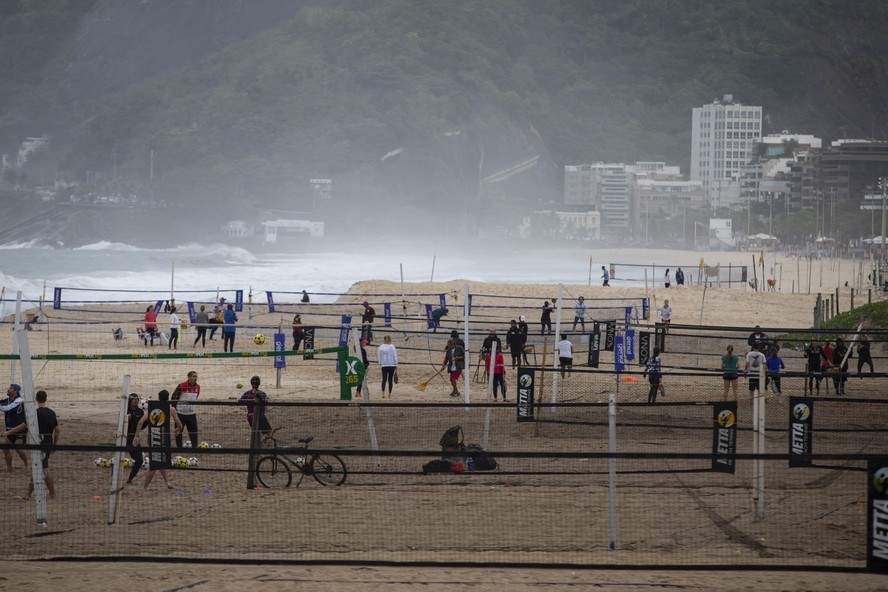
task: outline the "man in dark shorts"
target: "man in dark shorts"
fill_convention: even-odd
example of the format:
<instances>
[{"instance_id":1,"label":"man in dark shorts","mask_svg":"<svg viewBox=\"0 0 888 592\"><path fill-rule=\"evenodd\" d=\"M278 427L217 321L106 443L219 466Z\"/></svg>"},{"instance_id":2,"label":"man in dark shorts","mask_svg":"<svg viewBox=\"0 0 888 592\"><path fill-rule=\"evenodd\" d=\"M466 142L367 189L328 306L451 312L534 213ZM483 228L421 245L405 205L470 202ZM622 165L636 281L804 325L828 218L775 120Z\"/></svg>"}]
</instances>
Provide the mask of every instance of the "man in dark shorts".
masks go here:
<instances>
[{"instance_id":1,"label":"man in dark shorts","mask_svg":"<svg viewBox=\"0 0 888 592\"><path fill-rule=\"evenodd\" d=\"M47 393L41 389L35 395L37 406L36 412L42 459L42 466L44 470L44 481L51 499L56 499L54 482L49 471L49 458L54 446L58 443L60 429L55 412L47 406ZM3 435L8 439L27 432L26 423L22 423ZM23 499L28 500L33 492L35 483L31 479L27 494Z\"/></svg>"},{"instance_id":2,"label":"man in dark shorts","mask_svg":"<svg viewBox=\"0 0 888 592\"><path fill-rule=\"evenodd\" d=\"M25 414L23 400L20 394L21 388L18 384L13 383L9 386L6 400L0 400L0 411L5 412L5 431L8 433L20 425L25 426L19 431L8 437L4 435L0 441L4 444L24 444L26 434ZM10 449L3 449L6 466L8 472L12 472L12 457ZM28 465L28 460L23 450L16 450L26 468Z\"/></svg>"},{"instance_id":3,"label":"man in dark shorts","mask_svg":"<svg viewBox=\"0 0 888 592\"><path fill-rule=\"evenodd\" d=\"M258 422L258 429L261 434L266 437L271 433L272 429L266 415L266 404L268 400L267 394L263 391L259 389L261 382L260 376L253 376L250 381L251 389L243 393L239 401L246 404L247 410L247 422L253 428L254 417Z\"/></svg>"}]
</instances>

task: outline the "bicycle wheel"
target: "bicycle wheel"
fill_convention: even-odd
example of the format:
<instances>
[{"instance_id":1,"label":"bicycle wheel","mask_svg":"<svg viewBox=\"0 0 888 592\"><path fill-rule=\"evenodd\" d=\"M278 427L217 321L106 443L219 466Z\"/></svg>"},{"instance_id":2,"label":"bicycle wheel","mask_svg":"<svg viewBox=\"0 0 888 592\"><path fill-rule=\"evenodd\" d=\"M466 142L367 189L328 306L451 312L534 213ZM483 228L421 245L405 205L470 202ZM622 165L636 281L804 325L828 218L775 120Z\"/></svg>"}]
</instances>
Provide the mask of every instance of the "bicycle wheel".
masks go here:
<instances>
[{"instance_id":1,"label":"bicycle wheel","mask_svg":"<svg viewBox=\"0 0 888 592\"><path fill-rule=\"evenodd\" d=\"M321 485L328 486L337 486L341 485L345 482L347 475L347 470L343 461L337 455L326 455L322 456L316 455L311 459L310 472Z\"/></svg>"},{"instance_id":2,"label":"bicycle wheel","mask_svg":"<svg viewBox=\"0 0 888 592\"><path fill-rule=\"evenodd\" d=\"M260 483L267 488L285 488L290 486L292 479L292 474L290 469L286 462L274 455L264 457L259 460L256 466L256 475Z\"/></svg>"}]
</instances>

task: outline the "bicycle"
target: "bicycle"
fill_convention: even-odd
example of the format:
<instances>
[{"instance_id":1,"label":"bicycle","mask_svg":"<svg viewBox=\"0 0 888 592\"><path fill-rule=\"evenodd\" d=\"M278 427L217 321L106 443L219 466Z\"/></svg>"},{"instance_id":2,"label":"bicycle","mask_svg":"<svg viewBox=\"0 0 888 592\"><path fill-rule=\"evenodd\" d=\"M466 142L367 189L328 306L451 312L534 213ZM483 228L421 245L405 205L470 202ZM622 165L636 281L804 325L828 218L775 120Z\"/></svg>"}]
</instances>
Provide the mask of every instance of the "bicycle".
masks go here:
<instances>
[{"instance_id":1,"label":"bicycle","mask_svg":"<svg viewBox=\"0 0 888 592\"><path fill-rule=\"evenodd\" d=\"M304 447L278 447L274 434L281 428L276 428L265 437L265 441L271 443L273 451L269 454L260 458L256 465L255 472L260 483L267 488L285 488L291 486L294 469L297 473L296 488L300 485L303 478L307 475L313 476L318 483L324 486L340 486L346 481L347 471L345 464L339 456L326 454L322 455L309 451L309 443L313 441L314 436L307 436L298 440Z\"/></svg>"}]
</instances>

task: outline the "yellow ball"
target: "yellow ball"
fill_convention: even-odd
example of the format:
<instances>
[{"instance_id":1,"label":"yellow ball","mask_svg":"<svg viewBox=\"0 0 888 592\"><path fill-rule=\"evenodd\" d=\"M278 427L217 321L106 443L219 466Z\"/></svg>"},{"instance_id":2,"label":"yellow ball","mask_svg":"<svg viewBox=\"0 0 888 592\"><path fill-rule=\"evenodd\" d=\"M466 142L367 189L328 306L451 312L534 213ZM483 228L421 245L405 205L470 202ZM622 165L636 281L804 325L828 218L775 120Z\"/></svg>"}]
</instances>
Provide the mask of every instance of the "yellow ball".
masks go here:
<instances>
[{"instance_id":1,"label":"yellow ball","mask_svg":"<svg viewBox=\"0 0 888 592\"><path fill-rule=\"evenodd\" d=\"M236 386L237 389L241 389L243 388L243 384L241 383L237 383Z\"/></svg>"}]
</instances>

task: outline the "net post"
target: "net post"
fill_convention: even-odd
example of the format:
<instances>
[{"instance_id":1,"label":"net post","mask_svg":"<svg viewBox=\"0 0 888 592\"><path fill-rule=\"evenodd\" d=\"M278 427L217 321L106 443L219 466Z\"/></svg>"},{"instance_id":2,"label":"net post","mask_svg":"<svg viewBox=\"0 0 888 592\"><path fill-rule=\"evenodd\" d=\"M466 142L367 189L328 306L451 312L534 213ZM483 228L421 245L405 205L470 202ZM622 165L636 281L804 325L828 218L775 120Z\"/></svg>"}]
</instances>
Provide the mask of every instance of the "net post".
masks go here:
<instances>
[{"instance_id":1,"label":"net post","mask_svg":"<svg viewBox=\"0 0 888 592\"><path fill-rule=\"evenodd\" d=\"M364 404L363 406L367 421L367 427L372 449L374 452L374 460L377 466L381 466L381 457L377 454L379 450L377 435L370 405L370 398L368 384L368 369L365 367L362 383L361 396ZM356 348L357 356L362 358L361 350L361 346L357 331L353 326L350 333L352 344Z\"/></svg>"},{"instance_id":2,"label":"net post","mask_svg":"<svg viewBox=\"0 0 888 592\"><path fill-rule=\"evenodd\" d=\"M759 414L759 429L758 433L759 443L758 447L760 456L766 453L766 403L765 392L761 387L765 384L766 366L763 364L760 370L759 391L760 395ZM765 460L761 457L757 459L758 467L758 476L759 492L757 513L756 517L759 522L764 521L765 515Z\"/></svg>"},{"instance_id":3,"label":"net post","mask_svg":"<svg viewBox=\"0 0 888 592\"><path fill-rule=\"evenodd\" d=\"M16 294L16 302L13 328L12 353L14 356L20 352L19 345L19 341L17 337L21 324L21 305L22 293L19 289ZM15 360L11 358L10 363L10 383L15 383L16 379Z\"/></svg>"},{"instance_id":4,"label":"net post","mask_svg":"<svg viewBox=\"0 0 888 592\"><path fill-rule=\"evenodd\" d=\"M559 357L553 353L553 369L552 378L551 411L555 412L555 408L558 398L558 375ZM561 325L564 287L563 284L558 284L557 295L558 302L556 312L556 328L555 333L556 345L561 335Z\"/></svg>"},{"instance_id":5,"label":"net post","mask_svg":"<svg viewBox=\"0 0 888 592\"><path fill-rule=\"evenodd\" d=\"M469 289L469 284L465 283L463 288L464 296L463 302L464 312L464 336L463 340L465 344L464 351L464 401L467 406L470 402L470 386L471 382L468 369L471 367L471 349L469 329L470 322ZM464 409L468 412L470 409L468 406Z\"/></svg>"},{"instance_id":6,"label":"net post","mask_svg":"<svg viewBox=\"0 0 888 592\"><path fill-rule=\"evenodd\" d=\"M260 423L259 418L261 411L259 407L259 401L254 398L254 419L250 431L250 451L248 455L248 466L247 489L251 490L256 488L256 468L257 456L256 452L260 445L260 432L259 427Z\"/></svg>"},{"instance_id":7,"label":"net post","mask_svg":"<svg viewBox=\"0 0 888 592\"><path fill-rule=\"evenodd\" d=\"M121 491L119 486L120 478L120 472L122 464L123 452L119 449L124 447L126 439L125 426L128 404L128 392L130 388L131 375L126 374L123 378L122 382L119 413L115 440L115 444L118 448L114 455L114 461L112 469L111 484L109 503L108 524L115 524L117 520L117 516Z\"/></svg>"},{"instance_id":8,"label":"net post","mask_svg":"<svg viewBox=\"0 0 888 592\"><path fill-rule=\"evenodd\" d=\"M616 518L616 459L615 455L617 451L616 440L616 392L611 392L609 396L608 415L608 425L609 451L610 455L608 460L609 468L608 503L609 527L609 547L612 551L616 549L616 531L617 527Z\"/></svg>"},{"instance_id":9,"label":"net post","mask_svg":"<svg viewBox=\"0 0 888 592\"><path fill-rule=\"evenodd\" d=\"M27 332L18 327L14 334L14 343L18 344L20 355L19 359L22 372L23 400L27 424L35 428L27 431L27 443L31 445L40 445L40 437L37 419L35 395L32 370L30 362L30 352ZM42 450L33 448L29 453L29 460L36 505L36 523L43 528L47 526L47 492L42 464Z\"/></svg>"}]
</instances>

